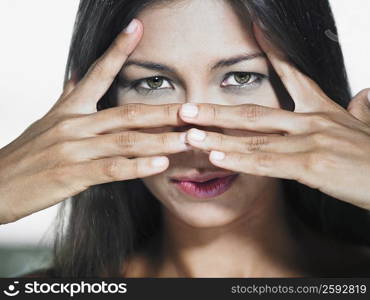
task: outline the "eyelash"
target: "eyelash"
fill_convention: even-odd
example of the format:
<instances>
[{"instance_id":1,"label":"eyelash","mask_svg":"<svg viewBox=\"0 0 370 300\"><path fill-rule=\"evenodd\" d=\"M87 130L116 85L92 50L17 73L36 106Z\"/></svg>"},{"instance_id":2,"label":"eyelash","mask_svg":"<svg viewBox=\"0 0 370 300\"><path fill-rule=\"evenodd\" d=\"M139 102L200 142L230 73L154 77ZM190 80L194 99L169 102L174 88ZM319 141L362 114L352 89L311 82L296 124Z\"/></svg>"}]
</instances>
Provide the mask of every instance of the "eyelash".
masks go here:
<instances>
[{"instance_id":1,"label":"eyelash","mask_svg":"<svg viewBox=\"0 0 370 300\"><path fill-rule=\"evenodd\" d=\"M166 89L168 88L155 88L157 89L139 87L139 85L149 79L158 78L162 79L168 82L171 86L173 89L173 86L168 78L161 76L157 75L159 76L153 76L140 79L132 81L133 82L125 82L124 85L125 87L129 87L129 89L135 89L137 92L145 94L145 95L155 93ZM231 85L225 86L222 88L233 89L251 88L259 84L265 79L269 76L262 74L254 72L230 72L225 75L225 76L222 82L223 82L231 76L233 75L242 73L255 78L251 83L247 83L238 85Z\"/></svg>"}]
</instances>

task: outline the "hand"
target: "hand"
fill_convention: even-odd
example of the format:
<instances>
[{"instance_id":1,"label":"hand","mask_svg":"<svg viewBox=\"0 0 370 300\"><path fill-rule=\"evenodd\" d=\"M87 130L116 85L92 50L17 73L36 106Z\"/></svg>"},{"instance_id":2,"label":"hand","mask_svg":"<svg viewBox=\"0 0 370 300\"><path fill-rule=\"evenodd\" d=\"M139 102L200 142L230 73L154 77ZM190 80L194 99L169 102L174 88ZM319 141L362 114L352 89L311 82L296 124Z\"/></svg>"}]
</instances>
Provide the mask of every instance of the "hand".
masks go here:
<instances>
[{"instance_id":1,"label":"hand","mask_svg":"<svg viewBox=\"0 0 370 300\"><path fill-rule=\"evenodd\" d=\"M204 141L197 141L191 138L191 133L196 132L195 128L188 130L187 141L191 146L210 152L209 160L216 166L238 172L296 180L301 183L341 200L366 209L370 209L370 129L369 122L364 122L356 118L326 95L315 82L300 72L279 56L263 37L259 29L255 27L257 40L267 55L271 63L287 89L295 103L295 112L252 104L232 106L203 103L198 104L198 113L194 118L186 117L181 108L180 115L185 122L193 124L273 133L273 135L264 134L256 136L239 137L229 136L213 132L204 132ZM354 114L369 121L370 112L368 108L365 112ZM357 110L349 109L353 113Z\"/></svg>"},{"instance_id":2,"label":"hand","mask_svg":"<svg viewBox=\"0 0 370 300\"><path fill-rule=\"evenodd\" d=\"M9 223L35 212L53 205L86 189L92 185L149 176L161 172L168 167L168 158L164 156L163 165L151 166L153 155L173 153L187 149L184 143L180 141L180 137L184 138L184 133L177 132L154 134L130 131L130 128L139 128L160 127L166 125L185 125L178 117L179 104L157 105L129 104L96 112L96 104L109 87L125 61L138 43L142 35L142 24L136 20L137 28L132 34L121 32L110 47L89 69L86 75L76 84L71 80L67 83L61 96L49 112L42 118L34 123L19 137L0 151L0 223Z\"/></svg>"},{"instance_id":3,"label":"hand","mask_svg":"<svg viewBox=\"0 0 370 300\"><path fill-rule=\"evenodd\" d=\"M370 126L370 89L364 89L357 93L350 102L347 108L348 112L358 119Z\"/></svg>"}]
</instances>

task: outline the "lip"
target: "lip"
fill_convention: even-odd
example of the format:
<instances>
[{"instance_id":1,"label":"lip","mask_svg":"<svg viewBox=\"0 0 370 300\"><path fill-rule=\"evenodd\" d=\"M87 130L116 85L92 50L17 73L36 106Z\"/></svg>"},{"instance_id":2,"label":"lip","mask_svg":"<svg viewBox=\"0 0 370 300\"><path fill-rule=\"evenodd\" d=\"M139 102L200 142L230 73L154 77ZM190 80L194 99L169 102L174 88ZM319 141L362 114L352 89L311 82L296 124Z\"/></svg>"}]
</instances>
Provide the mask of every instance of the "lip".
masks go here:
<instances>
[{"instance_id":1,"label":"lip","mask_svg":"<svg viewBox=\"0 0 370 300\"><path fill-rule=\"evenodd\" d=\"M239 174L234 172L219 171L217 172L208 172L201 174L193 172L192 173L180 176L174 176L169 179L173 182L180 181L200 182L204 182L213 179L218 178L222 178L227 176Z\"/></svg>"},{"instance_id":2,"label":"lip","mask_svg":"<svg viewBox=\"0 0 370 300\"><path fill-rule=\"evenodd\" d=\"M172 183L182 192L191 196L199 199L212 198L220 195L224 193L229 189L230 189L233 183L239 175L239 173L234 174L222 177L217 177L209 180L205 182L183 181L172 180Z\"/></svg>"}]
</instances>

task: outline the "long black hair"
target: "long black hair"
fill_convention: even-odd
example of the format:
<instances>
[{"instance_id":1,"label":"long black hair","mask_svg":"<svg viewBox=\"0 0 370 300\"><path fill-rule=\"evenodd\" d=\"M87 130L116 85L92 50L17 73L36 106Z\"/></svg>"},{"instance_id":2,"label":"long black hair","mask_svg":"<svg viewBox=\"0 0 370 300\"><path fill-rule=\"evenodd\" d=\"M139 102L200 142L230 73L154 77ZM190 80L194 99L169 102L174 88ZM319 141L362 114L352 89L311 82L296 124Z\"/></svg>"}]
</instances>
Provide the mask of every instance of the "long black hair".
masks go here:
<instances>
[{"instance_id":1,"label":"long black hair","mask_svg":"<svg viewBox=\"0 0 370 300\"><path fill-rule=\"evenodd\" d=\"M94 186L62 203L59 212L59 221L54 245L53 276L64 277L121 276L122 267L130 254L146 247L148 240L161 231L161 205L140 179L108 183ZM337 30L330 6L327 0L230 0L229 2L240 17L258 22L266 35L281 50L285 53L294 66L317 82L328 96L346 109L351 97L341 50L339 43L326 34L337 35ZM78 80L82 78L90 66L108 47L119 32L143 9L151 4L164 0L81 0L76 17L65 74L65 82L69 79L72 73ZM292 180L282 180L288 206L291 210L291 214L318 232L350 243L370 245L370 223L367 211L347 203L340 201ZM97 106L97 110L116 106L115 90L117 78ZM280 86L284 99L288 99L289 95L276 78L276 84ZM294 109L287 104L287 109Z\"/></svg>"}]
</instances>

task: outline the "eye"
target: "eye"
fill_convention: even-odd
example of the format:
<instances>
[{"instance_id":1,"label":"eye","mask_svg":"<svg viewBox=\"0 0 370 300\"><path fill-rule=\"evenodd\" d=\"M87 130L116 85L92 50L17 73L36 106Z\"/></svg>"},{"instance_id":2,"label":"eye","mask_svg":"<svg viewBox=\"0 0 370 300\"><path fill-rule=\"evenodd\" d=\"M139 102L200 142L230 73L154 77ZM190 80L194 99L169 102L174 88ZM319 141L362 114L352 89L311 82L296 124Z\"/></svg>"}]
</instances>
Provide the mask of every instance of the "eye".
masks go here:
<instances>
[{"instance_id":1,"label":"eye","mask_svg":"<svg viewBox=\"0 0 370 300\"><path fill-rule=\"evenodd\" d=\"M155 76L153 77L145 78L140 80L135 83L134 87L137 89L150 90L165 89L172 88L172 86L169 82L168 80L163 77L159 76Z\"/></svg>"},{"instance_id":2,"label":"eye","mask_svg":"<svg viewBox=\"0 0 370 300\"><path fill-rule=\"evenodd\" d=\"M226 74L225 78L221 84L221 86L226 87L247 87L252 85L257 84L266 76L262 74L247 72L234 72Z\"/></svg>"}]
</instances>

